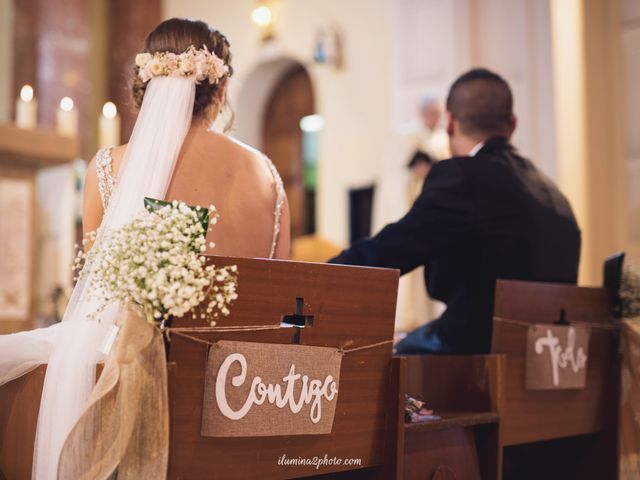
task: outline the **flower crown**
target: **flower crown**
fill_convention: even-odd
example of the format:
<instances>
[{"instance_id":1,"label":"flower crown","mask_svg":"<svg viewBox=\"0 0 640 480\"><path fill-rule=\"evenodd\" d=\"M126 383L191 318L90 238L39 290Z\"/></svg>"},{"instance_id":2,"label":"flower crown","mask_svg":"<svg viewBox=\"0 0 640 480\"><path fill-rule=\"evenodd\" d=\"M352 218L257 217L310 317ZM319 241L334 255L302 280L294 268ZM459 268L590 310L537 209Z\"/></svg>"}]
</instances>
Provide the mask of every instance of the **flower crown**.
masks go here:
<instances>
[{"instance_id":1,"label":"flower crown","mask_svg":"<svg viewBox=\"0 0 640 480\"><path fill-rule=\"evenodd\" d=\"M217 84L223 77L229 73L229 67L216 54L210 52L204 44L201 50L191 46L184 52L180 54L169 52L144 53L136 54L135 63L138 68L138 74L144 83L158 76L180 77L191 78L195 84L199 84L206 79L211 84Z\"/></svg>"}]
</instances>

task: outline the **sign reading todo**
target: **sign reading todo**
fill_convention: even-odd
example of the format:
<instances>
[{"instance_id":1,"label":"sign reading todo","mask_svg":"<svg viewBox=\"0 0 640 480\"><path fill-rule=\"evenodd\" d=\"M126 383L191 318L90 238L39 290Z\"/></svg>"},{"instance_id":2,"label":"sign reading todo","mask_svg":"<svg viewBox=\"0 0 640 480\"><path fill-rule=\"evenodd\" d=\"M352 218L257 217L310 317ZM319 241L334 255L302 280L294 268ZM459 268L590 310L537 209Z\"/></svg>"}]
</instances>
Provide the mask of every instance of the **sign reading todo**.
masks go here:
<instances>
[{"instance_id":1,"label":"sign reading todo","mask_svg":"<svg viewBox=\"0 0 640 480\"><path fill-rule=\"evenodd\" d=\"M230 437L326 434L331 433L337 401L342 354L335 348L282 344L272 344L230 341L218 341L209 349L205 373L205 383L201 435L212 437Z\"/></svg>"},{"instance_id":2,"label":"sign reading todo","mask_svg":"<svg viewBox=\"0 0 640 480\"><path fill-rule=\"evenodd\" d=\"M586 385L586 378L590 331L590 327L578 326L563 326L548 324L539 324L529 327L527 338L526 371L526 389L533 390L568 389L583 389Z\"/></svg>"}]
</instances>

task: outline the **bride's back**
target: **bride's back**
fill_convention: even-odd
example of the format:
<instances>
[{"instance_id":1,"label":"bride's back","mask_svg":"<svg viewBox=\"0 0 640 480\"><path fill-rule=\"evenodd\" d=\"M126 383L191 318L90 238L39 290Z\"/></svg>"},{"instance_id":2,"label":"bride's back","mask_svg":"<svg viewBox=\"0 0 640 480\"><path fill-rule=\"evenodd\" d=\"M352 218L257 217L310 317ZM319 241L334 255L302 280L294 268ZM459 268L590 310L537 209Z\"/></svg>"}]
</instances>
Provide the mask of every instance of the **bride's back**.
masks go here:
<instances>
[{"instance_id":1,"label":"bride's back","mask_svg":"<svg viewBox=\"0 0 640 480\"><path fill-rule=\"evenodd\" d=\"M214 204L220 215L219 221L207 237L217 245L212 252L219 255L232 255L252 257L268 257L274 240L277 202L277 182L268 164L269 160L260 153L224 135L196 127L189 132L181 151L167 195L168 200L178 199L190 204L206 206ZM286 239L280 238L280 253Z\"/></svg>"},{"instance_id":2,"label":"bride's back","mask_svg":"<svg viewBox=\"0 0 640 480\"><path fill-rule=\"evenodd\" d=\"M269 166L269 161L263 154L240 143L223 134L208 130L202 126L194 126L190 130L183 144L165 200L180 200L192 205L215 206L220 216L218 222L207 235L208 242L214 242L215 247L207 252L218 255L248 257L269 257L276 232L277 182ZM284 217L279 220L284 231L278 237L276 257L285 257L288 249L288 221L286 211ZM125 146L112 150L114 174L118 172Z\"/></svg>"}]
</instances>

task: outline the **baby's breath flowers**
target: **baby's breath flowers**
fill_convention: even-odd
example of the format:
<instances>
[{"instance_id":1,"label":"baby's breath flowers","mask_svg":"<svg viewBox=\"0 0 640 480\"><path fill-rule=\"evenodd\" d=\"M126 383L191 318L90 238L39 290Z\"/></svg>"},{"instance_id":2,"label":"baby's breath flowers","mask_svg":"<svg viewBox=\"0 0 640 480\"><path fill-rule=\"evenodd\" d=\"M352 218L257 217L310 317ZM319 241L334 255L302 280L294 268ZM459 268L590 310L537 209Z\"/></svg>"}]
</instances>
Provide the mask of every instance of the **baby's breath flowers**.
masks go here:
<instances>
[{"instance_id":1,"label":"baby's breath flowers","mask_svg":"<svg viewBox=\"0 0 640 480\"><path fill-rule=\"evenodd\" d=\"M200 318L209 318L212 325L219 314L228 315L230 303L237 298L237 266L219 267L206 264L206 259L201 254L206 251L206 235L208 222L202 223L203 215L214 224L218 216L214 206L209 207L204 213L202 207L191 207L182 202L176 201L154 209L148 206L122 227L105 232L91 250L85 253L79 252L74 265L80 277L88 275L90 292L100 305L97 314L113 301L137 303L143 307L149 320L162 323L172 316L180 317L192 311L204 301L208 301ZM98 236L93 231L83 243L94 242Z\"/></svg>"}]
</instances>

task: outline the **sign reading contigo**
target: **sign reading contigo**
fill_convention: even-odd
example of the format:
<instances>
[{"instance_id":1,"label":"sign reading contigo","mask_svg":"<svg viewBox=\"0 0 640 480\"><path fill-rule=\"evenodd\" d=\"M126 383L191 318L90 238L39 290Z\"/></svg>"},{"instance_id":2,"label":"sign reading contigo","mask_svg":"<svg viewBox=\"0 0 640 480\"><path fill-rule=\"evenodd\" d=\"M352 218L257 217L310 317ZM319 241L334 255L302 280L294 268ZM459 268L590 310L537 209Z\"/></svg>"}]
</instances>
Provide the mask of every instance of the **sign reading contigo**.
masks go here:
<instances>
[{"instance_id":1,"label":"sign reading contigo","mask_svg":"<svg viewBox=\"0 0 640 480\"><path fill-rule=\"evenodd\" d=\"M548 324L536 324L528 328L526 363L526 389L533 390L574 389L582 389L586 387L586 378L590 331L590 327L578 326L564 326Z\"/></svg>"},{"instance_id":2,"label":"sign reading contigo","mask_svg":"<svg viewBox=\"0 0 640 480\"><path fill-rule=\"evenodd\" d=\"M326 434L331 433L337 402L342 353L335 348L285 344L271 344L233 341L218 341L209 348L206 368L201 435L212 437L232 437Z\"/></svg>"}]
</instances>

